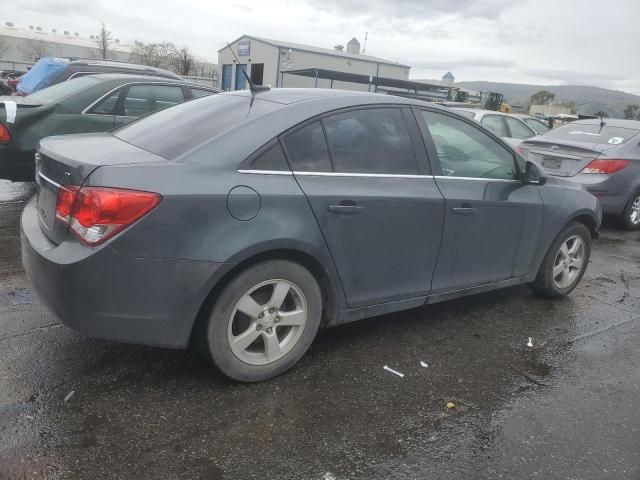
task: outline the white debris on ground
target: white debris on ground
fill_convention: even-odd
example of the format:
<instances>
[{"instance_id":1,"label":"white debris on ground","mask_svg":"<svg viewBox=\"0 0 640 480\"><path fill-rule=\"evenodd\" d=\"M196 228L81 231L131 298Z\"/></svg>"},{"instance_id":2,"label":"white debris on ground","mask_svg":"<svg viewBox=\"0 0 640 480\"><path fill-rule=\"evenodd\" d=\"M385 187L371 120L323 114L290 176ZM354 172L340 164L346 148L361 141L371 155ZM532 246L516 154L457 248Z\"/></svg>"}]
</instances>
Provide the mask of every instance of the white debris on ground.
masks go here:
<instances>
[{"instance_id":1,"label":"white debris on ground","mask_svg":"<svg viewBox=\"0 0 640 480\"><path fill-rule=\"evenodd\" d=\"M527 346L529 347L533 347L532 337L528 337L528 341Z\"/></svg>"},{"instance_id":2,"label":"white debris on ground","mask_svg":"<svg viewBox=\"0 0 640 480\"><path fill-rule=\"evenodd\" d=\"M402 378L404 377L404 374L392 369L389 367L385 365L383 368L385 370Z\"/></svg>"},{"instance_id":3,"label":"white debris on ground","mask_svg":"<svg viewBox=\"0 0 640 480\"><path fill-rule=\"evenodd\" d=\"M420 365L425 368L428 368L429 365L426 363L422 361L420 361Z\"/></svg>"},{"instance_id":4,"label":"white debris on ground","mask_svg":"<svg viewBox=\"0 0 640 480\"><path fill-rule=\"evenodd\" d=\"M75 392L73 390L69 392L64 399L65 404L66 403L74 396Z\"/></svg>"}]
</instances>

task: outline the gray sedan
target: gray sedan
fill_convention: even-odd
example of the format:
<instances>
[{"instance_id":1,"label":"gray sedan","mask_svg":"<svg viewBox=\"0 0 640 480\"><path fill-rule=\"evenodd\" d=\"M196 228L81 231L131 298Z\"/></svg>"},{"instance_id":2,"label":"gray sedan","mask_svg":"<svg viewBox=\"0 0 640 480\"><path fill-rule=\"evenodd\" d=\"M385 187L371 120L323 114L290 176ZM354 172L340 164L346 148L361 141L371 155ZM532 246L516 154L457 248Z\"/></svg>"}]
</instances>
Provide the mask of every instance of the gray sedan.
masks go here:
<instances>
[{"instance_id":1,"label":"gray sedan","mask_svg":"<svg viewBox=\"0 0 640 480\"><path fill-rule=\"evenodd\" d=\"M520 146L521 152L525 157L541 164L551 176L568 178L582 185L599 199L605 214L617 216L623 227L632 230L640 229L640 121L608 119L593 119L576 121L552 130L541 136L531 139Z\"/></svg>"},{"instance_id":2,"label":"gray sedan","mask_svg":"<svg viewBox=\"0 0 640 480\"><path fill-rule=\"evenodd\" d=\"M597 199L573 182L546 176L536 164L524 161L501 139L451 110L414 100L383 95L316 89L282 89L267 91L220 94L171 107L109 133L53 137L42 140L37 157L37 196L26 205L21 220L23 264L41 298L69 326L94 337L177 348L193 343L227 376L243 381L262 381L292 368L310 346L321 323L329 326L514 285L528 284L539 294L558 298L572 292L584 274L590 255L591 239L598 234L601 219Z\"/></svg>"}]
</instances>

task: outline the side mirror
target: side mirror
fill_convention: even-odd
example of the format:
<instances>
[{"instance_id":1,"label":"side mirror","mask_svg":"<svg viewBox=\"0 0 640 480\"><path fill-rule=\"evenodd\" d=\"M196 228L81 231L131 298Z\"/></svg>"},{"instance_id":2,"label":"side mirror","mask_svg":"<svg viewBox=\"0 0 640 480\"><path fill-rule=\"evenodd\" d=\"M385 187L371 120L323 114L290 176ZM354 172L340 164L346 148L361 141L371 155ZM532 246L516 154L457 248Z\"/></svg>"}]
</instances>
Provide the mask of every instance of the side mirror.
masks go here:
<instances>
[{"instance_id":1,"label":"side mirror","mask_svg":"<svg viewBox=\"0 0 640 480\"><path fill-rule=\"evenodd\" d=\"M525 182L530 185L542 185L546 182L546 178L539 166L534 163L527 160L525 170Z\"/></svg>"}]
</instances>

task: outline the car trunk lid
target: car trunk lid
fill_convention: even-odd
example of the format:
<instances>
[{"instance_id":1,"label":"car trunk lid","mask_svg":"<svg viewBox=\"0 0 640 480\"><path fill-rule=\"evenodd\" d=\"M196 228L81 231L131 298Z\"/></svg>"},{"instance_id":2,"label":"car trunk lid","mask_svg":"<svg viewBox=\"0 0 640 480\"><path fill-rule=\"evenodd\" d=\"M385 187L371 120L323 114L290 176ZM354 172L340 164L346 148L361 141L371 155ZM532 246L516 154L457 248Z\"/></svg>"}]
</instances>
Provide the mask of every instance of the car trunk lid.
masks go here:
<instances>
[{"instance_id":1,"label":"car trunk lid","mask_svg":"<svg viewBox=\"0 0 640 480\"><path fill-rule=\"evenodd\" d=\"M561 144L539 140L522 142L521 146L527 159L534 161L543 166L549 174L560 176L574 176L607 149L595 144L584 144L564 142Z\"/></svg>"},{"instance_id":2,"label":"car trunk lid","mask_svg":"<svg viewBox=\"0 0 640 480\"><path fill-rule=\"evenodd\" d=\"M67 237L68 225L56 218L56 205L59 192L74 187L81 187L91 173L102 166L148 163L162 163L168 160L127 143L107 133L108 134L84 134L56 137L49 137L41 141L36 158L37 209L40 226L47 237L57 245Z\"/></svg>"}]
</instances>

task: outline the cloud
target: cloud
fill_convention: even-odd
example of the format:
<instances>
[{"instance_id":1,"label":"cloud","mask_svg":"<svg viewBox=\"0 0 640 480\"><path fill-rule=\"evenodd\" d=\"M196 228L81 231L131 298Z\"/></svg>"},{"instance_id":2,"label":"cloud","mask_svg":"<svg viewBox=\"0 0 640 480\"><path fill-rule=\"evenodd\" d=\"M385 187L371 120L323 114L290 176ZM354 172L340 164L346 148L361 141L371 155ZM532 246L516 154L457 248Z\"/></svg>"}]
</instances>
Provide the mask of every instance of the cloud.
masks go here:
<instances>
[{"instance_id":1,"label":"cloud","mask_svg":"<svg viewBox=\"0 0 640 480\"><path fill-rule=\"evenodd\" d=\"M626 80L624 76L605 72L599 73L589 73L574 71L559 69L526 69L525 72L535 77L542 78L548 81L558 81L566 84L597 85L604 82L612 82Z\"/></svg>"},{"instance_id":2,"label":"cloud","mask_svg":"<svg viewBox=\"0 0 640 480\"><path fill-rule=\"evenodd\" d=\"M310 5L316 8L328 9L334 12L359 15L365 17L377 17L381 15L389 17L419 19L425 16L436 16L444 14L449 14L467 17L474 17L495 18L503 11L519 3L523 3L524 0L306 0Z\"/></svg>"},{"instance_id":3,"label":"cloud","mask_svg":"<svg viewBox=\"0 0 640 480\"><path fill-rule=\"evenodd\" d=\"M411 59L410 63L414 68L431 70L436 69L452 70L458 68L463 68L467 69L472 68L498 68L502 69L516 67L517 65L514 61L506 59L476 58L458 59L443 59L422 58L418 59Z\"/></svg>"}]
</instances>

